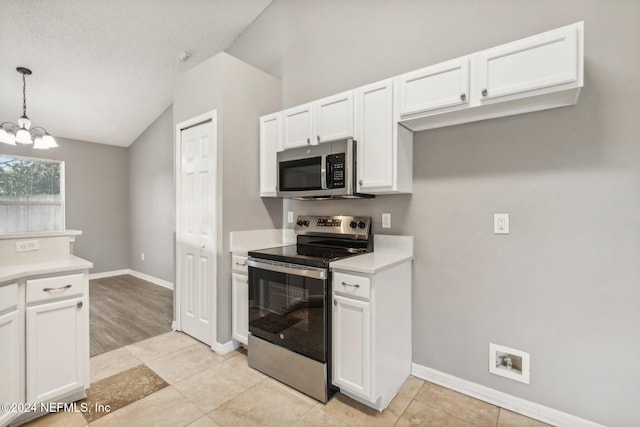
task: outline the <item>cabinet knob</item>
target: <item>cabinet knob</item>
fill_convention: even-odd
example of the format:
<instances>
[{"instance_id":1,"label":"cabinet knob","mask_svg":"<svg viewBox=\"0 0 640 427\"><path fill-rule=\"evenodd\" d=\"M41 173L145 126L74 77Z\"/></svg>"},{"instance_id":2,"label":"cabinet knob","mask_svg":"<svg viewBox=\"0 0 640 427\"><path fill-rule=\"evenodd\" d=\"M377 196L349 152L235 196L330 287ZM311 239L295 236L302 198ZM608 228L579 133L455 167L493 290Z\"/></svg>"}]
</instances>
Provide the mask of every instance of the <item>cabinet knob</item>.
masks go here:
<instances>
[{"instance_id":1,"label":"cabinet knob","mask_svg":"<svg viewBox=\"0 0 640 427\"><path fill-rule=\"evenodd\" d=\"M307 138L307 144L310 144L310 138Z\"/></svg>"},{"instance_id":2,"label":"cabinet knob","mask_svg":"<svg viewBox=\"0 0 640 427\"><path fill-rule=\"evenodd\" d=\"M333 300L334 305L337 305L337 302L334 298L334 302Z\"/></svg>"},{"instance_id":3,"label":"cabinet knob","mask_svg":"<svg viewBox=\"0 0 640 427\"><path fill-rule=\"evenodd\" d=\"M464 93L463 92L460 96L460 100L463 101L467 100L466 99L466 94Z\"/></svg>"},{"instance_id":4,"label":"cabinet knob","mask_svg":"<svg viewBox=\"0 0 640 427\"><path fill-rule=\"evenodd\" d=\"M83 307L83 303L81 301L77 303L77 308L79 309Z\"/></svg>"},{"instance_id":5,"label":"cabinet knob","mask_svg":"<svg viewBox=\"0 0 640 427\"><path fill-rule=\"evenodd\" d=\"M363 180L359 180L358 182L360 186L361 185L362 187L363 183Z\"/></svg>"},{"instance_id":6,"label":"cabinet knob","mask_svg":"<svg viewBox=\"0 0 640 427\"><path fill-rule=\"evenodd\" d=\"M482 96L486 96L488 95L488 91L485 87L481 92Z\"/></svg>"},{"instance_id":7,"label":"cabinet knob","mask_svg":"<svg viewBox=\"0 0 640 427\"><path fill-rule=\"evenodd\" d=\"M317 138L317 142L320 142L320 137L318 134Z\"/></svg>"}]
</instances>

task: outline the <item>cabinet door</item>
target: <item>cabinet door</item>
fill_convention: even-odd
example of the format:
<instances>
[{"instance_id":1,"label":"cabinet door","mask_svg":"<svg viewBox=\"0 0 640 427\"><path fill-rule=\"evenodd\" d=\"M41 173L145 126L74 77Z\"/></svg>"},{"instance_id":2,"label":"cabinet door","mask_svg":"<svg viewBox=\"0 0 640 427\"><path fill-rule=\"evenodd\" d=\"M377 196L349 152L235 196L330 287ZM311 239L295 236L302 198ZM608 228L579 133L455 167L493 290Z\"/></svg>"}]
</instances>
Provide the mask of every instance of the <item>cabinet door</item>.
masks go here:
<instances>
[{"instance_id":1,"label":"cabinet door","mask_svg":"<svg viewBox=\"0 0 640 427\"><path fill-rule=\"evenodd\" d=\"M354 119L353 92L349 91L341 94L336 95L319 100L314 103L315 109L315 138L318 143L340 139L351 138L354 136Z\"/></svg>"},{"instance_id":2,"label":"cabinet door","mask_svg":"<svg viewBox=\"0 0 640 427\"><path fill-rule=\"evenodd\" d=\"M248 341L248 276L241 274L233 273L232 276L232 338L241 343L247 345Z\"/></svg>"},{"instance_id":3,"label":"cabinet door","mask_svg":"<svg viewBox=\"0 0 640 427\"><path fill-rule=\"evenodd\" d=\"M280 112L266 116L260 117L260 197L276 197L277 175L277 158L276 153L282 150L282 113Z\"/></svg>"},{"instance_id":4,"label":"cabinet door","mask_svg":"<svg viewBox=\"0 0 640 427\"><path fill-rule=\"evenodd\" d=\"M23 370L21 362L24 358L22 351L23 347L21 344L24 334L19 325L19 310L14 311L0 316L0 383L0 402L5 403L20 403L24 402L24 393L21 386L20 376ZM0 411L0 425L7 425L11 419L15 418L19 413Z\"/></svg>"},{"instance_id":5,"label":"cabinet door","mask_svg":"<svg viewBox=\"0 0 640 427\"><path fill-rule=\"evenodd\" d=\"M371 396L371 314L370 303L333 294L334 303L332 307L332 329L333 359L332 376L333 384L358 396L370 400Z\"/></svg>"},{"instance_id":6,"label":"cabinet door","mask_svg":"<svg viewBox=\"0 0 640 427\"><path fill-rule=\"evenodd\" d=\"M478 83L473 94L474 99L485 100L531 91L578 81L578 36L579 28L575 26L569 27L541 34L481 52L475 55L475 65L477 69Z\"/></svg>"},{"instance_id":7,"label":"cabinet door","mask_svg":"<svg viewBox=\"0 0 640 427\"><path fill-rule=\"evenodd\" d=\"M27 402L39 402L58 397L66 393L83 389L85 385L85 363L87 363L85 327L88 327L88 319L84 316L87 309L81 297L57 302L36 305L26 309L27 340L26 347L27 359Z\"/></svg>"},{"instance_id":8,"label":"cabinet door","mask_svg":"<svg viewBox=\"0 0 640 427\"><path fill-rule=\"evenodd\" d=\"M312 139L313 135L313 112L312 103L302 105L288 109L283 112L284 130L283 150L317 143Z\"/></svg>"},{"instance_id":9,"label":"cabinet door","mask_svg":"<svg viewBox=\"0 0 640 427\"><path fill-rule=\"evenodd\" d=\"M391 190L393 186L395 154L393 136L393 87L391 79L356 89L357 157L358 191L364 193L382 190Z\"/></svg>"},{"instance_id":10,"label":"cabinet door","mask_svg":"<svg viewBox=\"0 0 640 427\"><path fill-rule=\"evenodd\" d=\"M402 75L398 77L398 112L401 117L411 114L425 112L455 106L469 104L469 60L467 56L425 68Z\"/></svg>"}]
</instances>

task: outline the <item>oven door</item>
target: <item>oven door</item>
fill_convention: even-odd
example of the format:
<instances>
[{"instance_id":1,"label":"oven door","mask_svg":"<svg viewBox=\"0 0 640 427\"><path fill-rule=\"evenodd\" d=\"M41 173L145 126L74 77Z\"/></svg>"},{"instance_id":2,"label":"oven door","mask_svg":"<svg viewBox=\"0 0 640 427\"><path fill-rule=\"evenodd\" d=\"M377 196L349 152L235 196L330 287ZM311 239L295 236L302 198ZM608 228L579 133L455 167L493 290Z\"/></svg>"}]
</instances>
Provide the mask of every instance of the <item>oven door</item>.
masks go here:
<instances>
[{"instance_id":1,"label":"oven door","mask_svg":"<svg viewBox=\"0 0 640 427\"><path fill-rule=\"evenodd\" d=\"M326 269L288 264L272 261L265 261L254 258L247 260L249 284L249 333L268 341L321 362L327 362L327 299L328 275Z\"/></svg>"}]
</instances>

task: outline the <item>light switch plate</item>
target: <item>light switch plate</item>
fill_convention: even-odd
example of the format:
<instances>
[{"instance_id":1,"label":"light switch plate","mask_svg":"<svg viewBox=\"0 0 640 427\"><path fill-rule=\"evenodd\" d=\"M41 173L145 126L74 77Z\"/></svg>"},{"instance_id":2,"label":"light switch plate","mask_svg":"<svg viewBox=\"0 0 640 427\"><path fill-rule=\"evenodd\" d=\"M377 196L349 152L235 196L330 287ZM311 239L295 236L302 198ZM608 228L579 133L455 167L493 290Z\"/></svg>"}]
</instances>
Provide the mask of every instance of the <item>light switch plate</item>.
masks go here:
<instances>
[{"instance_id":1,"label":"light switch plate","mask_svg":"<svg viewBox=\"0 0 640 427\"><path fill-rule=\"evenodd\" d=\"M509 213L494 213L494 234L509 234Z\"/></svg>"},{"instance_id":2,"label":"light switch plate","mask_svg":"<svg viewBox=\"0 0 640 427\"><path fill-rule=\"evenodd\" d=\"M288 215L287 220L290 224L294 222L294 212L292 211L288 211Z\"/></svg>"},{"instance_id":3,"label":"light switch plate","mask_svg":"<svg viewBox=\"0 0 640 427\"><path fill-rule=\"evenodd\" d=\"M382 228L391 228L391 214L389 213L382 213Z\"/></svg>"}]
</instances>

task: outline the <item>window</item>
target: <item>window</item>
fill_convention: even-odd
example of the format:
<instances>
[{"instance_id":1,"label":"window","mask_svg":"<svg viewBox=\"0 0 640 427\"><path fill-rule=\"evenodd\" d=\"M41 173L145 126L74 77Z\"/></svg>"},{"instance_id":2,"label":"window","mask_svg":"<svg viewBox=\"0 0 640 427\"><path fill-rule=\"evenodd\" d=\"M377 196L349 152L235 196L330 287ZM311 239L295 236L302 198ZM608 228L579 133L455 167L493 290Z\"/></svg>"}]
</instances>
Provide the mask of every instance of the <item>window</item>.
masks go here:
<instances>
[{"instance_id":1,"label":"window","mask_svg":"<svg viewBox=\"0 0 640 427\"><path fill-rule=\"evenodd\" d=\"M38 232L43 231L60 231L65 229L64 216L64 162L60 161L10 156L0 154L0 233Z\"/></svg>"}]
</instances>

